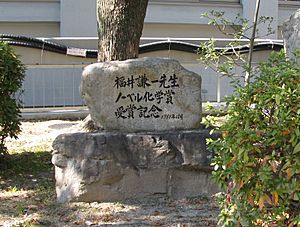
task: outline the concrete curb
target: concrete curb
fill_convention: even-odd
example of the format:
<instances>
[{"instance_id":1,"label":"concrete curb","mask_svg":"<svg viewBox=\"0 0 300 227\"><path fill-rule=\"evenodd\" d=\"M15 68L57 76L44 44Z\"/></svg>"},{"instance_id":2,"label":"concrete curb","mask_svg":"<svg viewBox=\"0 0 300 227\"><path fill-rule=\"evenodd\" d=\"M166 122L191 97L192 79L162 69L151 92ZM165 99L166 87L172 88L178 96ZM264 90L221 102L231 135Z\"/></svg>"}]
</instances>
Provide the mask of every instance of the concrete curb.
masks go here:
<instances>
[{"instance_id":1,"label":"concrete curb","mask_svg":"<svg viewBox=\"0 0 300 227\"><path fill-rule=\"evenodd\" d=\"M58 119L63 120L69 119L67 120L73 120L84 119L89 113L88 108L86 107L61 107L57 108L31 108L21 109L21 120L27 121L34 120L54 120Z\"/></svg>"}]
</instances>

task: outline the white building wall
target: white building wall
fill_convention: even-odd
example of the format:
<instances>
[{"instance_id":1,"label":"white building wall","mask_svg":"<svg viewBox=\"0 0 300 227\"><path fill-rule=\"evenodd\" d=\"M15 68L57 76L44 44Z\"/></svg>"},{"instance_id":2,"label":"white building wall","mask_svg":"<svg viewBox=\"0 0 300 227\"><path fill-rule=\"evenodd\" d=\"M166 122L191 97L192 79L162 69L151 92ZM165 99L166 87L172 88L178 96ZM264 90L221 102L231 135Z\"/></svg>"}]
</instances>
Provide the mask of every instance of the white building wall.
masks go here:
<instances>
[{"instance_id":1,"label":"white building wall","mask_svg":"<svg viewBox=\"0 0 300 227\"><path fill-rule=\"evenodd\" d=\"M145 20L145 23L158 23L181 24L207 24L208 20L204 18L201 18L201 14L207 12L214 10L216 11L220 11L220 9L225 12L228 19L234 19L237 14L242 12L242 8L240 4L235 1L199 1L195 2L175 1L149 1L149 3Z\"/></svg>"},{"instance_id":2,"label":"white building wall","mask_svg":"<svg viewBox=\"0 0 300 227\"><path fill-rule=\"evenodd\" d=\"M0 0L0 22L60 22L60 1L58 0L5 0Z\"/></svg>"},{"instance_id":3,"label":"white building wall","mask_svg":"<svg viewBox=\"0 0 300 227\"><path fill-rule=\"evenodd\" d=\"M69 36L86 37L97 36L96 19L96 0L0 0L0 33L9 33L39 37ZM166 0L149 0L149 4L145 20L144 35L151 37L159 35L163 36L180 37L184 35L186 37L196 37L199 32L202 37L223 37L215 29L207 25L207 20L200 17L201 13L208 12L212 10L223 11L228 19L233 19L239 13L252 22L256 1L252 0ZM300 7L300 1L266 0L261 0L261 15L274 17L273 27L276 33L267 38L280 38L280 29L283 23L294 11Z\"/></svg>"},{"instance_id":4,"label":"white building wall","mask_svg":"<svg viewBox=\"0 0 300 227\"><path fill-rule=\"evenodd\" d=\"M61 19L60 16L60 0L0 0L0 34L9 34L22 35L36 37L45 37L60 36L59 28Z\"/></svg>"},{"instance_id":5,"label":"white building wall","mask_svg":"<svg viewBox=\"0 0 300 227\"><path fill-rule=\"evenodd\" d=\"M182 27L185 25L190 28L187 35L195 31L195 28L199 27L199 25L207 25L208 21L200 16L201 14L212 10L218 10L221 8L225 11L228 18L230 19L234 19L235 15L242 12L242 8L237 0L217 1L211 2L213 1L169 1L171 0L162 1L150 0L149 3L145 20L145 24L144 33L150 36L154 36L151 33L154 29L147 31L148 27L152 27L156 24L159 28L162 25L170 25L170 27L164 30L166 34L170 33L173 34L179 29L172 25L178 25ZM73 36L80 37L97 36L96 19L96 0L61 0L61 19L60 32L61 36ZM210 29L206 29L206 37L210 36ZM175 27L175 31L171 30Z\"/></svg>"},{"instance_id":6,"label":"white building wall","mask_svg":"<svg viewBox=\"0 0 300 227\"><path fill-rule=\"evenodd\" d=\"M0 22L0 33L3 34L21 35L25 36L34 37L56 37L60 36L60 27L59 22Z\"/></svg>"},{"instance_id":7,"label":"white building wall","mask_svg":"<svg viewBox=\"0 0 300 227\"><path fill-rule=\"evenodd\" d=\"M61 6L60 15L61 19L60 30L60 36L78 37L82 37L97 36L96 9L96 0L61 0Z\"/></svg>"}]
</instances>

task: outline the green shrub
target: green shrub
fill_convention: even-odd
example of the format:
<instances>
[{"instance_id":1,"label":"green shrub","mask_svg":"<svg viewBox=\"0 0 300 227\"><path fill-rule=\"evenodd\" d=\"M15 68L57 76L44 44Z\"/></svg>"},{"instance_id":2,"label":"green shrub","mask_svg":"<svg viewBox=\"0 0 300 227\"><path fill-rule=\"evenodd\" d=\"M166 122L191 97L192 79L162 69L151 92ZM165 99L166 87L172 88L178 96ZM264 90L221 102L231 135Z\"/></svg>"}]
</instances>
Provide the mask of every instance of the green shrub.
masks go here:
<instances>
[{"instance_id":1,"label":"green shrub","mask_svg":"<svg viewBox=\"0 0 300 227\"><path fill-rule=\"evenodd\" d=\"M0 154L6 154L7 150L4 144L4 139L7 137L12 137L16 138L17 134L20 130L20 124L19 117L20 113L19 106L20 108L19 101L15 96L16 92L21 88L25 75L25 68L21 62L18 58L11 46L3 42L0 42Z\"/></svg>"},{"instance_id":2,"label":"green shrub","mask_svg":"<svg viewBox=\"0 0 300 227\"><path fill-rule=\"evenodd\" d=\"M213 174L216 181L220 184L224 191L219 200L221 207L219 222L220 226L300 226L300 220L300 90L300 66L294 61L286 59L284 53L273 53L268 61L260 64L258 69L260 74L253 82L247 86L238 88L235 94L229 98L229 106L228 119L221 128L222 138L210 142L210 146L215 153L212 164L215 170Z\"/></svg>"}]
</instances>

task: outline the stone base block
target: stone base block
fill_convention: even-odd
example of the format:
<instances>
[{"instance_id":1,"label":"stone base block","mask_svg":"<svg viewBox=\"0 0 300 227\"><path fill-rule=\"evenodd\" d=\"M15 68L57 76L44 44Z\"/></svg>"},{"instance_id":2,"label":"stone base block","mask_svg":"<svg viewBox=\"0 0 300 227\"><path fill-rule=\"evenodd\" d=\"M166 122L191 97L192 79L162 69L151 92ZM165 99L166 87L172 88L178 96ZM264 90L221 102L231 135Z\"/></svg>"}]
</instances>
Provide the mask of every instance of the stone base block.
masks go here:
<instances>
[{"instance_id":1,"label":"stone base block","mask_svg":"<svg viewBox=\"0 0 300 227\"><path fill-rule=\"evenodd\" d=\"M94 201L113 201L162 194L176 199L191 196L196 196L205 193L213 193L219 190L217 186L210 180L210 169L209 165L213 154L207 150L205 141L207 137L211 137L208 130L194 130L192 131L180 131L149 133L127 133L109 132L64 134L57 137L53 144L54 151L52 161L55 166L56 189L58 202L77 201L91 202Z\"/></svg>"}]
</instances>

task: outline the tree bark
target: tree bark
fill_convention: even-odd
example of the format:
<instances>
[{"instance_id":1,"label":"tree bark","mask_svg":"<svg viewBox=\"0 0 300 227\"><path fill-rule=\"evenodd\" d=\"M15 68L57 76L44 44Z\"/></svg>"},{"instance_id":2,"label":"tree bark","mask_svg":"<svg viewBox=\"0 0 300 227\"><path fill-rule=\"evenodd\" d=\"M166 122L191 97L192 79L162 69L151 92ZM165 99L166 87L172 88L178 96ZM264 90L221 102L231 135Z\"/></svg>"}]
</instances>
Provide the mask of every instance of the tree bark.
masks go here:
<instances>
[{"instance_id":1,"label":"tree bark","mask_svg":"<svg viewBox=\"0 0 300 227\"><path fill-rule=\"evenodd\" d=\"M98 34L99 39L98 46L98 61L124 60L138 57L139 45L140 39L142 32L144 20L148 3L148 0L97 0L97 12Z\"/></svg>"}]
</instances>

